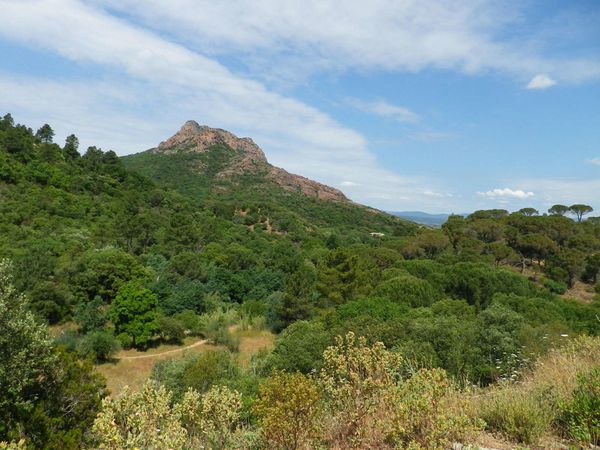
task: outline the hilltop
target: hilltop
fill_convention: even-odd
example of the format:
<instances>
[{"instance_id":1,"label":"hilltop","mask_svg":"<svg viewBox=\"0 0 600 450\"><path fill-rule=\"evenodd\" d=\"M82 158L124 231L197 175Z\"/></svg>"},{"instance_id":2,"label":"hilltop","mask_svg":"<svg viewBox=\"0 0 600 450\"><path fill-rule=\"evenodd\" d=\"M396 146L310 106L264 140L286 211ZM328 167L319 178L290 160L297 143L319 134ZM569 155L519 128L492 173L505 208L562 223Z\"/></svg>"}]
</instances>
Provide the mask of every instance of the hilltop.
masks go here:
<instances>
[{"instance_id":1,"label":"hilltop","mask_svg":"<svg viewBox=\"0 0 600 450\"><path fill-rule=\"evenodd\" d=\"M197 160L193 168L198 174L211 177L215 182L241 175L255 174L267 181L271 181L288 191L297 192L320 199L345 202L349 201L343 193L339 190L295 174L290 173L269 163L263 151L248 137L240 138L225 130L201 125L191 119L185 123L176 134L149 151L155 155L165 155L184 154L196 156Z\"/></svg>"},{"instance_id":2,"label":"hilltop","mask_svg":"<svg viewBox=\"0 0 600 450\"><path fill-rule=\"evenodd\" d=\"M413 232L416 228L414 224L381 211L352 202L340 190L286 171L269 163L262 149L249 137L240 138L226 130L203 126L190 119L175 134L151 149L120 158L126 167L151 179L163 187L175 190L190 198L202 207L211 209L227 218L242 222L250 226L260 225L279 232L339 228L359 230L365 233L374 232L401 235Z\"/></svg>"}]
</instances>

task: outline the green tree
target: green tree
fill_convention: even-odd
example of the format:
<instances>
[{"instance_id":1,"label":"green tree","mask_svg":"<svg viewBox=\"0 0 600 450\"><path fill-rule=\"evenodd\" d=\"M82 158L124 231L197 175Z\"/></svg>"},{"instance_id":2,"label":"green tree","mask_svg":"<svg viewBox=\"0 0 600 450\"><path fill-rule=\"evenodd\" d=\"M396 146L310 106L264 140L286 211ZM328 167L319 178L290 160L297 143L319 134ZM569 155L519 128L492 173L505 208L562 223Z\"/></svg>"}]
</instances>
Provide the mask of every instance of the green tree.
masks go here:
<instances>
[{"instance_id":1,"label":"green tree","mask_svg":"<svg viewBox=\"0 0 600 450\"><path fill-rule=\"evenodd\" d=\"M138 282L130 282L121 286L111 307L111 316L115 326L115 332L118 334L123 333L130 337L134 347L145 347L149 342L158 330L158 302L156 297L149 289L142 287Z\"/></svg>"},{"instance_id":2,"label":"green tree","mask_svg":"<svg viewBox=\"0 0 600 450\"><path fill-rule=\"evenodd\" d=\"M301 320L293 323L283 331L276 341L272 352L267 361L267 366L280 370L291 372L298 372L309 373L314 369L319 370L322 364L322 353L331 343L331 337L322 324L318 322L310 322Z\"/></svg>"},{"instance_id":3,"label":"green tree","mask_svg":"<svg viewBox=\"0 0 600 450\"><path fill-rule=\"evenodd\" d=\"M10 428L17 425L32 409L36 399L36 392L43 380L52 379L55 368L56 357L53 353L50 337L45 326L39 323L28 309L26 297L14 288L10 262L1 259L0 264L0 349L0 417L0 421ZM0 438L5 429L0 424Z\"/></svg>"},{"instance_id":4,"label":"green tree","mask_svg":"<svg viewBox=\"0 0 600 450\"><path fill-rule=\"evenodd\" d=\"M41 141L42 142L47 144L52 143L53 138L55 134L52 128L48 124L44 124L41 128L38 129L36 133L36 137L40 139Z\"/></svg>"},{"instance_id":5,"label":"green tree","mask_svg":"<svg viewBox=\"0 0 600 450\"><path fill-rule=\"evenodd\" d=\"M440 298L440 293L436 291L428 281L409 275L403 275L383 282L375 289L374 294L383 297L388 298L393 301L402 304L406 304L413 307L428 306Z\"/></svg>"},{"instance_id":6,"label":"green tree","mask_svg":"<svg viewBox=\"0 0 600 450\"><path fill-rule=\"evenodd\" d=\"M557 204L549 208L548 211L549 214L554 215L563 216L569 212L569 207L565 205Z\"/></svg>"},{"instance_id":7,"label":"green tree","mask_svg":"<svg viewBox=\"0 0 600 450\"><path fill-rule=\"evenodd\" d=\"M597 254L587 256L586 261L585 269L581 279L583 279L594 284L598 281L598 275L600 272L600 253L595 253Z\"/></svg>"},{"instance_id":8,"label":"green tree","mask_svg":"<svg viewBox=\"0 0 600 450\"><path fill-rule=\"evenodd\" d=\"M68 159L75 159L81 156L78 151L79 144L79 140L73 133L66 138L65 144L63 148L63 152Z\"/></svg>"},{"instance_id":9,"label":"green tree","mask_svg":"<svg viewBox=\"0 0 600 450\"><path fill-rule=\"evenodd\" d=\"M95 330L85 335L79 342L77 346L77 351L82 357L89 358L95 361L100 362L108 361L120 348L119 342L118 341L111 332L104 330Z\"/></svg>"},{"instance_id":10,"label":"green tree","mask_svg":"<svg viewBox=\"0 0 600 450\"><path fill-rule=\"evenodd\" d=\"M578 222L582 222L581 221L584 215L591 213L594 210L591 206L583 204L574 204L569 207L569 212L574 215L576 216Z\"/></svg>"},{"instance_id":11,"label":"green tree","mask_svg":"<svg viewBox=\"0 0 600 450\"><path fill-rule=\"evenodd\" d=\"M539 214L539 211L534 208L530 207L526 207L519 210L518 209L518 213L527 216L535 216Z\"/></svg>"},{"instance_id":12,"label":"green tree","mask_svg":"<svg viewBox=\"0 0 600 450\"><path fill-rule=\"evenodd\" d=\"M108 320L107 313L104 307L105 305L100 297L96 296L93 300L80 302L75 309L74 319L80 326L81 332L86 333L103 328Z\"/></svg>"}]
</instances>

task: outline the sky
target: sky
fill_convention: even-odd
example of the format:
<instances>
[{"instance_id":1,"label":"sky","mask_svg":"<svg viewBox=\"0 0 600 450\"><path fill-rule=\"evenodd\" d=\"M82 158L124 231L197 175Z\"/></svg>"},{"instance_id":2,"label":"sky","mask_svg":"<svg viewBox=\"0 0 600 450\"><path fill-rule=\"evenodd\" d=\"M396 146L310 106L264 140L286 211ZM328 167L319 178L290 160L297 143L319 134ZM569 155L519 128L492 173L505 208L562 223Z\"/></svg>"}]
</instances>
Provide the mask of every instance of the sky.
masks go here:
<instances>
[{"instance_id":1,"label":"sky","mask_svg":"<svg viewBox=\"0 0 600 450\"><path fill-rule=\"evenodd\" d=\"M176 132L187 119L253 138L273 164L341 189L355 201L388 211L414 210L463 213L478 209L535 207L542 212L554 204L586 203L600 209L600 1L523 0L519 1L462 0L457 2L434 0L227 0L0 0L0 115L10 112L17 121L35 129L47 122L55 129L57 143L75 132L83 149L92 144L124 155L150 149Z\"/></svg>"}]
</instances>

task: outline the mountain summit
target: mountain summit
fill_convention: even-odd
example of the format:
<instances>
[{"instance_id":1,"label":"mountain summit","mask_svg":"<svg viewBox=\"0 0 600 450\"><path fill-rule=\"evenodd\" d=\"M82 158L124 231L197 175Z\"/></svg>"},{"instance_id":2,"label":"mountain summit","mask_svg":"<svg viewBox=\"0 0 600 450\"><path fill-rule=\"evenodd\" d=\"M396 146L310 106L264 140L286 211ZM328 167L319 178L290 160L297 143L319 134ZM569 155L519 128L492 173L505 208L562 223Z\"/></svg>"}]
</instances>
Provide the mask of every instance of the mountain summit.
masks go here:
<instances>
[{"instance_id":1,"label":"mountain summit","mask_svg":"<svg viewBox=\"0 0 600 450\"><path fill-rule=\"evenodd\" d=\"M241 175L256 175L275 183L285 190L301 193L305 195L325 200L344 202L349 202L348 198L340 191L334 188L298 175L292 174L280 168L270 164L261 148L248 137L241 138L225 130L201 125L191 119L183 125L178 132L148 152L158 155L178 155L199 156L193 162L193 170L199 174L212 176L216 180L231 179Z\"/></svg>"}]
</instances>

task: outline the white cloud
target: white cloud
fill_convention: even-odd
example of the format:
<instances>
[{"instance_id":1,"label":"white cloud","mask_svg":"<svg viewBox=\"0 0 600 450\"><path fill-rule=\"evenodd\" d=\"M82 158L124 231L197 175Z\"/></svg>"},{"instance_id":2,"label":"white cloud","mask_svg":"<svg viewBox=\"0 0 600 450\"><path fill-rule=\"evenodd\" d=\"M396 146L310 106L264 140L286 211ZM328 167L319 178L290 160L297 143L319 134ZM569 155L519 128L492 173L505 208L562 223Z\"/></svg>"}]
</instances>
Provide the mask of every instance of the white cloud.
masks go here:
<instances>
[{"instance_id":1,"label":"white cloud","mask_svg":"<svg viewBox=\"0 0 600 450\"><path fill-rule=\"evenodd\" d=\"M399 122L415 123L419 120L419 116L411 110L407 108L389 103L383 100L379 100L368 102L353 98L346 99L348 104L359 110L385 118L390 118Z\"/></svg>"},{"instance_id":2,"label":"white cloud","mask_svg":"<svg viewBox=\"0 0 600 450\"><path fill-rule=\"evenodd\" d=\"M457 2L438 0L404 1L376 0L349 0L341 4L336 0L232 0L228 1L198 0L144 0L88 0L96 4L116 9L154 28L176 36L193 47L211 55L235 54L252 71L271 79L274 66L289 79L315 71L356 69L362 71L385 70L414 72L427 68L456 70L470 74L496 70L513 75L522 80L540 73L550 73L560 81L577 82L600 78L600 61L594 57L547 57L543 51L555 43L550 37L534 34L530 28L523 25L523 11L513 2L499 2L491 0L464 0ZM553 36L558 32L553 24ZM506 31L513 37L508 39Z\"/></svg>"},{"instance_id":3,"label":"white cloud","mask_svg":"<svg viewBox=\"0 0 600 450\"><path fill-rule=\"evenodd\" d=\"M334 186L351 179L358 186L348 187L354 200L385 209L404 208L405 198L426 208L436 206L436 199L423 194L422 184L430 185L427 180L399 175L379 166L362 135L340 124L319 110L294 99L269 90L264 84L235 74L216 61L85 3L75 0L0 0L3 19L0 35L17 42L50 51L76 63L98 68L99 78L86 77L85 82L67 79L12 76L0 73L0 109L11 110L17 119L33 126L47 122L55 127L60 138L74 131L80 138L83 147L93 144L125 154L151 147L175 132L185 120L194 119L202 123L229 129L239 135L253 137L274 164Z\"/></svg>"},{"instance_id":4,"label":"white cloud","mask_svg":"<svg viewBox=\"0 0 600 450\"><path fill-rule=\"evenodd\" d=\"M535 196L534 192L521 190L521 189L514 190L509 188L498 188L483 192L476 193L481 197L496 199L508 198L521 199L525 199L530 198Z\"/></svg>"},{"instance_id":5,"label":"white cloud","mask_svg":"<svg viewBox=\"0 0 600 450\"><path fill-rule=\"evenodd\" d=\"M532 78L526 87L527 89L540 90L546 89L555 85L557 82L545 74L538 74Z\"/></svg>"},{"instance_id":6,"label":"white cloud","mask_svg":"<svg viewBox=\"0 0 600 450\"><path fill-rule=\"evenodd\" d=\"M600 204L598 196L598 192L600 192L600 179L585 179L563 178L542 178L540 179L529 179L520 181L524 184L531 186L536 186L536 192L540 194L537 198L543 198L543 206L548 207L558 203L567 205L581 203L592 205L598 211L600 211Z\"/></svg>"},{"instance_id":7,"label":"white cloud","mask_svg":"<svg viewBox=\"0 0 600 450\"><path fill-rule=\"evenodd\" d=\"M600 157L596 158L594 158L587 160L587 163L598 166L600 166Z\"/></svg>"},{"instance_id":8,"label":"white cloud","mask_svg":"<svg viewBox=\"0 0 600 450\"><path fill-rule=\"evenodd\" d=\"M443 198L449 198L453 197L453 194L451 193L444 192L444 193L431 190L427 190L423 191L423 194L430 197Z\"/></svg>"},{"instance_id":9,"label":"white cloud","mask_svg":"<svg viewBox=\"0 0 600 450\"><path fill-rule=\"evenodd\" d=\"M352 181L342 181L340 184L340 186L345 187L354 187L361 186L360 184Z\"/></svg>"}]
</instances>

